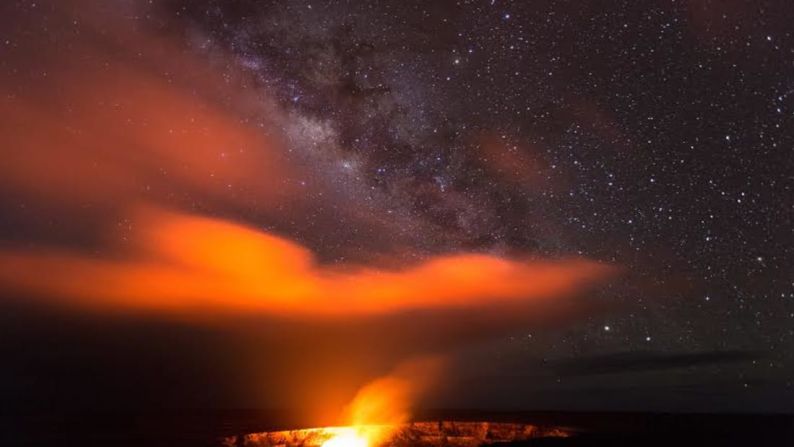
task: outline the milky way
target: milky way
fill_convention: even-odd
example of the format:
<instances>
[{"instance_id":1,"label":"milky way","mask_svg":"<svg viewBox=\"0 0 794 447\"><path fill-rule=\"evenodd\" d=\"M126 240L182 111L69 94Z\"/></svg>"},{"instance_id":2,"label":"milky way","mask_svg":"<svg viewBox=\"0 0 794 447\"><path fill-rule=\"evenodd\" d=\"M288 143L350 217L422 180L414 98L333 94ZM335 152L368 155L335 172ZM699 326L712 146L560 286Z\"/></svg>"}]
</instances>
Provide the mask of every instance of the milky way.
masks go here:
<instances>
[{"instance_id":1,"label":"milky way","mask_svg":"<svg viewBox=\"0 0 794 447\"><path fill-rule=\"evenodd\" d=\"M794 109L794 49L785 2L712 4L694 1L670 5L653 2L613 4L607 9L554 2L297 2L286 5L242 2L190 2L169 4L171 19L199 51L228 53L277 95L283 107L306 123L298 132L298 147L309 138L333 161L327 172L337 182L357 185L350 191L413 223L406 231L422 230L415 243L428 252L473 248L486 251L530 251L547 255L578 253L627 266L628 274L601 293L599 299L617 308L540 345L530 334L518 334L501 347L517 356L542 357L612 351L684 352L742 350L759 354L757 359L725 372L719 365L703 374L710 379L718 375L737 388L770 381L789 390L794 316L794 284L792 278L792 128Z\"/></svg>"}]
</instances>

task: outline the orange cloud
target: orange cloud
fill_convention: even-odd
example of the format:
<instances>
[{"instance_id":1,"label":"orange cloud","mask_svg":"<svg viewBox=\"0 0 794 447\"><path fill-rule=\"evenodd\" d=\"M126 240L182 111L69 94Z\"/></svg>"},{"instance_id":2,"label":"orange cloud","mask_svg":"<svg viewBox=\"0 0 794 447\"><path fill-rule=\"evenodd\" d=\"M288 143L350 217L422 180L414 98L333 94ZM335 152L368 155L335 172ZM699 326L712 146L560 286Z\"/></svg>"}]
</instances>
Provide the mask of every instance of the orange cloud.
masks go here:
<instances>
[{"instance_id":1,"label":"orange cloud","mask_svg":"<svg viewBox=\"0 0 794 447\"><path fill-rule=\"evenodd\" d=\"M77 212L86 204L114 208L142 199L170 205L191 205L198 201L221 201L231 207L251 209L276 202L292 192L288 179L294 172L282 148L274 120L278 119L271 101L242 87L244 76L238 72L239 82L229 82L229 76L204 60L191 57L164 38L156 39L144 33L128 31L122 24L113 33L79 34L64 32L64 52L36 40L25 43L31 46L6 53L9 63L17 69L0 75L0 187L28 200L71 207ZM71 18L62 24L56 20L53 26L70 26Z\"/></svg>"},{"instance_id":2,"label":"orange cloud","mask_svg":"<svg viewBox=\"0 0 794 447\"><path fill-rule=\"evenodd\" d=\"M64 304L103 309L144 310L184 314L225 311L258 312L277 315L337 317L391 313L415 309L467 308L556 297L573 292L608 273L611 268L595 262L578 259L555 261L513 260L480 254L459 254L434 257L415 265L397 269L382 269L352 265L320 266L309 250L294 242L238 224L205 217L151 210L141 213L131 237L132 250L117 252L113 257L101 258L66 252L7 252L0 255L0 281L9 287L36 294L66 297ZM47 272L46 281L41 279L41 272Z\"/></svg>"}]
</instances>

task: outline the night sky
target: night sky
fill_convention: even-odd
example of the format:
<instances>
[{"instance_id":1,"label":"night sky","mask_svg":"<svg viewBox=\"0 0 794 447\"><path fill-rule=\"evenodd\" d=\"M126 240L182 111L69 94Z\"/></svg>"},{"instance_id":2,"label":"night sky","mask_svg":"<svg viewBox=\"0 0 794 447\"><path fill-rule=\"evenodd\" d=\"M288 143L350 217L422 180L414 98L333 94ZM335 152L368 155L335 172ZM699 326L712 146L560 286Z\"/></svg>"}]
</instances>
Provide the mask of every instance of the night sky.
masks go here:
<instances>
[{"instance_id":1,"label":"night sky","mask_svg":"<svg viewBox=\"0 0 794 447\"><path fill-rule=\"evenodd\" d=\"M706 411L794 411L794 384L794 13L787 1L388 1L87 1L11 1L0 6L0 177L0 226L2 317L0 352L8 361L0 374L0 397L11 405L120 406L270 407L284 402L264 398L320 344L321 357L377 358L357 380L416 354L444 353L451 364L428 405L466 408ZM609 273L582 274L588 285L550 292L572 308L489 314L492 290L471 293L484 310L462 311L440 304L425 315L419 304L353 319L279 315L219 316L216 321L160 313L159 304L141 309L62 306L87 294L96 299L114 285L88 276L72 255L80 259L135 260L139 205L231 222L292 241L314 254L319 276L353 265L398 270L445 256L472 254L519 263L521 259L571 270L571 283L579 284L580 262L609 269ZM181 294L167 288L142 290L157 303ZM411 296L424 303L423 288ZM277 369L261 359L279 359Z\"/></svg>"}]
</instances>

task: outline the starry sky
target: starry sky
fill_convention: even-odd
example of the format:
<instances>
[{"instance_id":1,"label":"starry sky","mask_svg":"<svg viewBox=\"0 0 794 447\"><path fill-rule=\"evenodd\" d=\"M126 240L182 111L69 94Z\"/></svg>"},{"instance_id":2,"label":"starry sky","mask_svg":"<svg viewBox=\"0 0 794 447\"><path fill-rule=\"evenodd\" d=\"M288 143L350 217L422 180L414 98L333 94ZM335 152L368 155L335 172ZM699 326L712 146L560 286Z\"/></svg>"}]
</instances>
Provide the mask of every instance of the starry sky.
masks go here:
<instances>
[{"instance_id":1,"label":"starry sky","mask_svg":"<svg viewBox=\"0 0 794 447\"><path fill-rule=\"evenodd\" d=\"M792 411L794 362L794 89L794 15L786 1L695 0L590 2L477 0L467 1L320 1L187 0L87 2L9 2L1 7L0 55L3 89L4 177L0 199L0 242L8 250L66 247L96 256L114 255L107 233L134 246L133 218L120 211L119 203L140 201L240 223L295 241L315 253L319 266L405 266L448 255L476 253L499 259L584 260L615 269L577 292L577 311L564 317L540 312L537 317L446 338L439 344L455 359L438 404L459 407L695 411ZM93 314L58 313L11 298L5 300L7 333L23 343L3 343L2 351L23 366L4 374L3 395L15 403L46 397L64 401L90 385L67 377L78 369L106 376L101 385L117 397L125 374L111 364L130 362L146 374L141 388L161 394L157 373L146 362L168 365L168 378L192 369L193 380L172 393L172 401L215 383L225 361L238 353L278 351L279 323L270 322L268 335L230 335L226 329L136 316L123 324L93 321ZM125 120L152 130L160 118L178 134L196 97L218 114L206 120L211 134L191 140L199 149L141 151L127 140L125 130L96 138L104 148L77 165L69 151L85 155L85 140L44 154L50 165L23 155L27 134L42 132L44 141L61 141L59 125L89 135L96 105L138 100L137 87L151 92L151 78L166 86ZM218 390L197 405L243 405ZM60 371L66 377L41 392L45 369ZM56 355L30 355L56 339L66 339ZM98 176L78 168L97 164L122 166ZM47 118L35 108L19 105L29 99L55 109ZM416 323L430 340L438 315ZM155 354L138 347L152 340L169 340ZM102 353L123 348L132 353L127 361ZM62 281L37 293L57 297ZM106 343L88 341L97 330L109 335ZM399 319L380 324L402 328L413 323ZM310 322L284 331L315 331Z\"/></svg>"}]
</instances>

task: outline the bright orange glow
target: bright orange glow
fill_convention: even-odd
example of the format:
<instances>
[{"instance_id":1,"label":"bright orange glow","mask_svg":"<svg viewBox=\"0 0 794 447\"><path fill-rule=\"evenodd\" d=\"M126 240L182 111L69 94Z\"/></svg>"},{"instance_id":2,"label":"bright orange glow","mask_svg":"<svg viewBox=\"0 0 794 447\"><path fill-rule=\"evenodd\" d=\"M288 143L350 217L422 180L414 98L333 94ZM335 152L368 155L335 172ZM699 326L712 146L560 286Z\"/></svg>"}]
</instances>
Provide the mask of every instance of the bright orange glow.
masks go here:
<instances>
[{"instance_id":1,"label":"bright orange glow","mask_svg":"<svg viewBox=\"0 0 794 447\"><path fill-rule=\"evenodd\" d=\"M0 253L0 282L21 291L69 298L63 303L100 309L133 309L181 313L239 311L289 315L342 316L381 314L413 309L467 308L551 298L570 293L609 273L609 266L581 259L554 261L513 260L478 254L460 254L434 257L415 265L396 270L388 270L351 265L329 267L318 264L307 248L280 237L226 221L149 209L139 213L133 227L137 229L130 237L131 249L114 251L114 258L102 258L66 252L17 251ZM47 271L47 281L41 281L40 273Z\"/></svg>"},{"instance_id":2,"label":"bright orange glow","mask_svg":"<svg viewBox=\"0 0 794 447\"><path fill-rule=\"evenodd\" d=\"M335 434L329 439L322 444L322 447L369 447L369 442L367 436L358 429L353 427L343 427Z\"/></svg>"},{"instance_id":3,"label":"bright orange glow","mask_svg":"<svg viewBox=\"0 0 794 447\"><path fill-rule=\"evenodd\" d=\"M388 375L372 381L361 388L348 406L345 417L350 425L324 443L322 447L376 447L386 442L402 427L410 421L410 409L440 373L443 363L439 357L426 357L402 363Z\"/></svg>"},{"instance_id":4,"label":"bright orange glow","mask_svg":"<svg viewBox=\"0 0 794 447\"><path fill-rule=\"evenodd\" d=\"M424 357L402 363L389 374L368 383L359 390L347 409L349 422L353 425L369 425L376 424L392 426L407 423L410 418L411 407L431 385L441 373L444 361L438 357Z\"/></svg>"}]
</instances>

